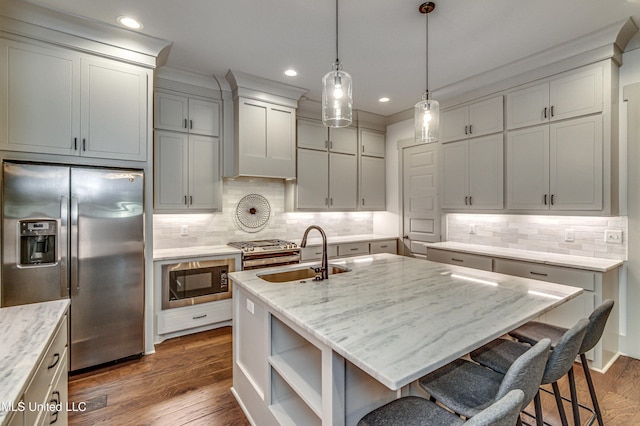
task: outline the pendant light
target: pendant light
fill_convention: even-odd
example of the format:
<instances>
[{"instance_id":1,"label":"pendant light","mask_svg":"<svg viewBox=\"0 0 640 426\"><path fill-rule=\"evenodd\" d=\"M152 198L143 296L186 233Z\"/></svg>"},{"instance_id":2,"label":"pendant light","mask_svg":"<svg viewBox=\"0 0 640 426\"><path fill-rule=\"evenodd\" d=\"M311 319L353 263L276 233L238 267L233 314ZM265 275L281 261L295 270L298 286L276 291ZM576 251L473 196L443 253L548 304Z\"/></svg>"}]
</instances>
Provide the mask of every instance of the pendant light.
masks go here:
<instances>
[{"instance_id":1,"label":"pendant light","mask_svg":"<svg viewBox=\"0 0 640 426\"><path fill-rule=\"evenodd\" d=\"M336 128L349 126L352 121L352 80L350 75L346 72L342 70L342 65L339 59L338 52L338 0L336 0L336 60L333 66L333 70L325 75L322 81L322 119L325 126Z\"/></svg>"},{"instance_id":2,"label":"pendant light","mask_svg":"<svg viewBox=\"0 0 640 426\"><path fill-rule=\"evenodd\" d=\"M428 87L428 74L429 70L428 63L428 14L432 12L435 8L435 3L431 2L425 2L419 6L419 12L425 15L426 25L426 90L421 101L415 105L415 140L418 142L426 143L437 142L439 135L439 105L438 101L432 99Z\"/></svg>"}]
</instances>

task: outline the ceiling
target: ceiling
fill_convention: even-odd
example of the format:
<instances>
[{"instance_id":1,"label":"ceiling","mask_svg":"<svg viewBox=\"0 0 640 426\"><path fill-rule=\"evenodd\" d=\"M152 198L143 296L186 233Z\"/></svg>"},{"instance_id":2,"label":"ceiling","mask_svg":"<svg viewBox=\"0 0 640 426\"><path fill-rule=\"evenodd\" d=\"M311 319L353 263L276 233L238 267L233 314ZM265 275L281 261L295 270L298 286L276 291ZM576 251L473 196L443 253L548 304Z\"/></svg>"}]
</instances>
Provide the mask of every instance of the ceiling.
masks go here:
<instances>
[{"instance_id":1,"label":"ceiling","mask_svg":"<svg viewBox=\"0 0 640 426\"><path fill-rule=\"evenodd\" d=\"M308 89L307 98L320 101L321 77L331 70L335 58L335 0L325 0L28 0L38 5L116 25L116 16L129 15L140 20L145 27L140 32L173 42L166 65L223 79L229 68ZM436 0L436 9L429 16L429 89L433 92L464 79L514 61L592 32L629 17L640 25L640 4L622 0L481 0ZM345 70L353 76L354 108L387 116L411 108L421 97L426 85L425 80L425 16L418 12L419 0L342 0L339 5L339 57ZM298 77L286 77L283 73L286 68L297 69ZM389 103L377 102L380 97L390 97Z\"/></svg>"}]
</instances>

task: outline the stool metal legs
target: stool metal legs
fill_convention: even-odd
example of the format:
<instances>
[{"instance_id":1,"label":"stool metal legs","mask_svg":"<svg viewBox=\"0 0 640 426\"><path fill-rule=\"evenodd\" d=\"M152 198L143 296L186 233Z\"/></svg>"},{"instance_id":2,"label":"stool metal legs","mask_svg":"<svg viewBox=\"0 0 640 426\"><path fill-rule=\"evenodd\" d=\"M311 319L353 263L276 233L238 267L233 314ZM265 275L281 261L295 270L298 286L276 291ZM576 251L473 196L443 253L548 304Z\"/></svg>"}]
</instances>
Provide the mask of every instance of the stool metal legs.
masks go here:
<instances>
[{"instance_id":1,"label":"stool metal legs","mask_svg":"<svg viewBox=\"0 0 640 426\"><path fill-rule=\"evenodd\" d=\"M586 356L583 352L580 355L581 362L584 372L589 390L594 410L600 426L604 426L601 411L597 400L597 396L595 390L588 365Z\"/></svg>"}]
</instances>

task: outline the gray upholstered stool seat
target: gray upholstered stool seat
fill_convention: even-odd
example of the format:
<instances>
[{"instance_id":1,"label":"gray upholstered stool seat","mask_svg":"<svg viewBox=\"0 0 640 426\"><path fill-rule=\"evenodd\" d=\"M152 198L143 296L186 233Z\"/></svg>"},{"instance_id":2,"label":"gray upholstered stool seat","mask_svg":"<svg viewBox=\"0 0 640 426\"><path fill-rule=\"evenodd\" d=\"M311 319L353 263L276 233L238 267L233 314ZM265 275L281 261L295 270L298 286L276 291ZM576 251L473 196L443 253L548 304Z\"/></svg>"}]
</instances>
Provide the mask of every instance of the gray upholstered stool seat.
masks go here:
<instances>
[{"instance_id":1,"label":"gray upholstered stool seat","mask_svg":"<svg viewBox=\"0 0 640 426\"><path fill-rule=\"evenodd\" d=\"M544 339L517 358L504 375L469 361L459 359L419 379L419 385L435 399L457 413L467 417L473 417L509 392L514 389L521 389L524 394L523 403L519 411L527 405L537 393L549 354L550 344L549 339Z\"/></svg>"},{"instance_id":2,"label":"gray upholstered stool seat","mask_svg":"<svg viewBox=\"0 0 640 426\"><path fill-rule=\"evenodd\" d=\"M369 413L358 422L358 426L453 426L457 425L476 426L514 426L524 398L524 393L520 390L512 390L502 398L466 422L456 415L426 399L415 396L401 397Z\"/></svg>"},{"instance_id":3,"label":"gray upholstered stool seat","mask_svg":"<svg viewBox=\"0 0 640 426\"><path fill-rule=\"evenodd\" d=\"M608 318L613 308L614 304L613 300L607 299L602 304L597 307L589 317L589 323L582 343L578 352L586 379L593 406L593 411L598 420L598 423L602 426L603 421L592 379L590 373L587 360L585 353L593 349L601 338ZM537 322L530 322L509 333L513 337L521 341L533 344L543 338L549 338L552 342L552 346L560 340L560 336L566 331L566 329L548 324ZM574 415L574 423L580 424L577 397L572 392L572 407ZM570 387L575 387L575 381L571 373L569 376Z\"/></svg>"},{"instance_id":4,"label":"gray upholstered stool seat","mask_svg":"<svg viewBox=\"0 0 640 426\"><path fill-rule=\"evenodd\" d=\"M585 318L579 321L570 329L565 332L557 342L555 347L548 359L540 384L553 384L554 393L562 424L567 425L566 415L563 407L559 389L556 382L571 370L576 357L583 341L589 321ZM504 339L498 339L470 353L471 359L482 365L500 373L505 374L516 359L525 353L531 346L527 344ZM542 424L542 413L539 392L535 396L536 419L538 424ZM573 394L576 389L571 389Z\"/></svg>"}]
</instances>

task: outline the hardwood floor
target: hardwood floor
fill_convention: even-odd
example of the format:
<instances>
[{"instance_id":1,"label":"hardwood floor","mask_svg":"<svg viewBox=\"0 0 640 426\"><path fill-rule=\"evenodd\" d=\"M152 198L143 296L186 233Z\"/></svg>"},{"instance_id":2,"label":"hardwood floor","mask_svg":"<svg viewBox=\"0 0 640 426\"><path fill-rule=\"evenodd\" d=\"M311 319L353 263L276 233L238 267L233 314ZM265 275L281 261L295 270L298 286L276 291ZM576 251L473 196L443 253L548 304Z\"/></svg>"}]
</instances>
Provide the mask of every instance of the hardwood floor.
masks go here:
<instances>
[{"instance_id":1,"label":"hardwood floor","mask_svg":"<svg viewBox=\"0 0 640 426\"><path fill-rule=\"evenodd\" d=\"M230 390L232 383L232 360L231 327L224 328L168 340L156 346L156 353L141 358L70 377L69 386L69 401L77 405L82 402L88 404L85 412L70 412L69 425L213 425L245 425L249 424ZM605 375L592 372L606 426L640 425L640 361L621 356ZM553 397L542 393L546 422L552 425L560 425ZM575 364L579 401L591 406L584 375L580 366ZM560 385L563 395L570 395L564 378ZM585 424L591 413L581 409L582 424ZM572 421L570 404L565 404L570 425ZM535 423L524 416L523 420L528 423Z\"/></svg>"}]
</instances>

